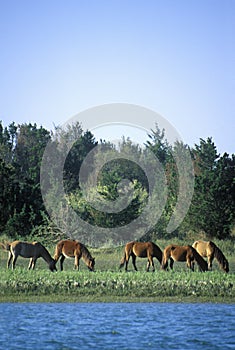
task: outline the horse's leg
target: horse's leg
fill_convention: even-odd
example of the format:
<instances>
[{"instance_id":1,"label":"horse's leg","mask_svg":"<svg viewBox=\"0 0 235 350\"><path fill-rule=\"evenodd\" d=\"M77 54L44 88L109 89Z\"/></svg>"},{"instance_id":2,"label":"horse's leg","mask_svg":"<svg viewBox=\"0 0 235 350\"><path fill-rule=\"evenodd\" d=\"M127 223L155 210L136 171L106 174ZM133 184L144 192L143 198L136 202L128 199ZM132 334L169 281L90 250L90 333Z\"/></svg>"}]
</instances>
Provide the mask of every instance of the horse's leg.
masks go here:
<instances>
[{"instance_id":1,"label":"horse's leg","mask_svg":"<svg viewBox=\"0 0 235 350\"><path fill-rule=\"evenodd\" d=\"M149 259L148 259L146 271L149 272L150 264L150 263Z\"/></svg>"},{"instance_id":2,"label":"horse's leg","mask_svg":"<svg viewBox=\"0 0 235 350\"><path fill-rule=\"evenodd\" d=\"M167 270L168 266L168 262L169 256L165 255L164 254L162 260L161 265L161 269L166 270Z\"/></svg>"},{"instance_id":3,"label":"horse's leg","mask_svg":"<svg viewBox=\"0 0 235 350\"><path fill-rule=\"evenodd\" d=\"M130 258L130 254L126 251L125 252L124 263L125 267L125 271L127 271L129 259Z\"/></svg>"},{"instance_id":4,"label":"horse's leg","mask_svg":"<svg viewBox=\"0 0 235 350\"><path fill-rule=\"evenodd\" d=\"M60 268L62 272L63 270L63 263L65 259L65 256L63 255L61 255L60 262Z\"/></svg>"},{"instance_id":5,"label":"horse's leg","mask_svg":"<svg viewBox=\"0 0 235 350\"><path fill-rule=\"evenodd\" d=\"M213 255L208 255L208 270L212 271L212 267Z\"/></svg>"},{"instance_id":6,"label":"horse's leg","mask_svg":"<svg viewBox=\"0 0 235 350\"><path fill-rule=\"evenodd\" d=\"M79 264L80 256L76 255L75 254L75 259L74 268L77 270L79 270Z\"/></svg>"},{"instance_id":7,"label":"horse's leg","mask_svg":"<svg viewBox=\"0 0 235 350\"><path fill-rule=\"evenodd\" d=\"M153 258L151 257L152 271L155 272L155 268Z\"/></svg>"},{"instance_id":8,"label":"horse's leg","mask_svg":"<svg viewBox=\"0 0 235 350\"><path fill-rule=\"evenodd\" d=\"M12 253L9 251L7 264L7 268L9 269L11 261L13 257Z\"/></svg>"},{"instance_id":9,"label":"horse's leg","mask_svg":"<svg viewBox=\"0 0 235 350\"><path fill-rule=\"evenodd\" d=\"M166 270L168 265L167 259L164 257L162 260L161 265L161 269Z\"/></svg>"},{"instance_id":10,"label":"horse's leg","mask_svg":"<svg viewBox=\"0 0 235 350\"><path fill-rule=\"evenodd\" d=\"M125 254L125 271L127 271L128 267L128 265L130 257L130 253L126 251Z\"/></svg>"},{"instance_id":11,"label":"horse's leg","mask_svg":"<svg viewBox=\"0 0 235 350\"><path fill-rule=\"evenodd\" d=\"M174 261L170 256L170 269L173 269Z\"/></svg>"},{"instance_id":12,"label":"horse's leg","mask_svg":"<svg viewBox=\"0 0 235 350\"><path fill-rule=\"evenodd\" d=\"M132 263L134 267L135 271L137 271L136 262L136 257L133 253L132 255Z\"/></svg>"},{"instance_id":13,"label":"horse's leg","mask_svg":"<svg viewBox=\"0 0 235 350\"><path fill-rule=\"evenodd\" d=\"M31 266L33 270L35 269L35 265L36 265L37 258L32 258L32 266Z\"/></svg>"},{"instance_id":14,"label":"horse's leg","mask_svg":"<svg viewBox=\"0 0 235 350\"><path fill-rule=\"evenodd\" d=\"M191 269L193 272L194 270L194 263L192 263L192 261L191 257L187 256L186 260L187 262L187 267Z\"/></svg>"},{"instance_id":15,"label":"horse's leg","mask_svg":"<svg viewBox=\"0 0 235 350\"><path fill-rule=\"evenodd\" d=\"M17 258L18 256L13 254L12 268L13 269L14 269L16 264Z\"/></svg>"},{"instance_id":16,"label":"horse's leg","mask_svg":"<svg viewBox=\"0 0 235 350\"><path fill-rule=\"evenodd\" d=\"M152 266L152 271L154 272L155 271L153 259L150 255L148 258L147 269L147 273L149 270L150 266Z\"/></svg>"},{"instance_id":17,"label":"horse's leg","mask_svg":"<svg viewBox=\"0 0 235 350\"><path fill-rule=\"evenodd\" d=\"M29 265L28 264L28 269L31 269L32 267L33 262L33 258L30 258Z\"/></svg>"}]
</instances>

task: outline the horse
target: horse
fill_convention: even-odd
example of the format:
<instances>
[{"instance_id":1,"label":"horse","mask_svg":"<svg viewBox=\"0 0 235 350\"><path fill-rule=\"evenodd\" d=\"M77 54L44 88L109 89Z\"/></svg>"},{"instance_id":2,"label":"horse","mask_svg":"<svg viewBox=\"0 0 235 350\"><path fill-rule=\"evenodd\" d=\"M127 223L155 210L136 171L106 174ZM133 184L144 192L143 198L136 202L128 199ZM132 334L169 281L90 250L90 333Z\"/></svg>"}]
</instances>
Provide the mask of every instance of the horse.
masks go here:
<instances>
[{"instance_id":1,"label":"horse","mask_svg":"<svg viewBox=\"0 0 235 350\"><path fill-rule=\"evenodd\" d=\"M224 272L228 273L229 271L229 265L228 261L225 257L221 250L217 247L215 243L211 241L205 241L199 240L194 242L192 246L193 246L202 257L207 257L208 261L208 269L212 271L212 263L214 258L216 258L220 267Z\"/></svg>"},{"instance_id":2,"label":"horse","mask_svg":"<svg viewBox=\"0 0 235 350\"><path fill-rule=\"evenodd\" d=\"M30 258L30 263L29 261L28 269L34 269L37 259L41 257L47 262L49 268L52 272L57 270L56 267L56 263L54 259L53 259L48 251L41 243L37 242L25 242L17 240L16 241L5 243L0 243L1 248L9 252L7 264L7 268L11 267L10 266L11 260L12 262L12 269L16 268L15 267L18 256L20 256L24 258Z\"/></svg>"},{"instance_id":3,"label":"horse","mask_svg":"<svg viewBox=\"0 0 235 350\"><path fill-rule=\"evenodd\" d=\"M132 263L134 267L134 268L137 272L136 261L136 257L144 258L148 258L147 269L147 273L149 270L150 266L152 266L152 270L155 271L154 263L153 261L153 257L156 257L161 264L162 258L162 252L160 248L155 244L152 242L139 242L133 241L128 243L127 243L124 250L124 256L121 260L119 269L120 268L122 268L125 264L125 271L127 271L128 263L131 255L132 259Z\"/></svg>"},{"instance_id":4,"label":"horse","mask_svg":"<svg viewBox=\"0 0 235 350\"><path fill-rule=\"evenodd\" d=\"M195 260L199 266L200 271L207 271L208 267L207 263L202 257L193 247L189 245L185 246L181 246L172 244L166 247L163 252L163 257L161 267L164 270L166 270L169 258L173 258L172 259L170 263L171 270L173 267L174 261L186 261L187 265L187 267L194 271Z\"/></svg>"},{"instance_id":5,"label":"horse","mask_svg":"<svg viewBox=\"0 0 235 350\"><path fill-rule=\"evenodd\" d=\"M85 245L76 240L62 240L57 243L55 250L54 258L56 262L60 259L60 268L62 272L63 270L63 263L66 257L67 258L75 258L75 262L74 266L76 270L79 270L79 262L81 257L85 263L90 271L94 271L95 262L95 258L93 258Z\"/></svg>"}]
</instances>

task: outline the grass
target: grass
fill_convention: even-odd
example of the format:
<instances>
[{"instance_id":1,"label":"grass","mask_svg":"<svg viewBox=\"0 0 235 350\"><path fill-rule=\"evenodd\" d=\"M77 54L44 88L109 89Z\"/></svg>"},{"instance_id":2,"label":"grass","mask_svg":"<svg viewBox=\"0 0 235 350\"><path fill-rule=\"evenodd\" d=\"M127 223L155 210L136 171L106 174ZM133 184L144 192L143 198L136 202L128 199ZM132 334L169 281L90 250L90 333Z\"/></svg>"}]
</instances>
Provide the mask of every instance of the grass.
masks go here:
<instances>
[{"instance_id":1,"label":"grass","mask_svg":"<svg viewBox=\"0 0 235 350\"><path fill-rule=\"evenodd\" d=\"M186 269L185 263L175 263L173 271L161 271L159 263L155 258L155 272L145 272L147 259L137 259L138 272L134 271L130 261L128 273L119 270L119 263L123 253L123 247L116 248L90 249L91 253L96 259L96 272L94 273L88 271L85 265L81 260L79 272L73 270L73 259L65 259L63 272L50 273L44 260L39 259L35 271L27 270L28 259L18 258L15 271L6 269L7 253L0 251L0 302L115 302L134 302L138 301L145 302L218 302L235 303L235 261L234 246L224 244L224 253L230 262L230 272L226 274L219 270L216 261L212 272L203 273ZM54 247L50 249L52 255ZM158 246L163 248L164 244Z\"/></svg>"}]
</instances>

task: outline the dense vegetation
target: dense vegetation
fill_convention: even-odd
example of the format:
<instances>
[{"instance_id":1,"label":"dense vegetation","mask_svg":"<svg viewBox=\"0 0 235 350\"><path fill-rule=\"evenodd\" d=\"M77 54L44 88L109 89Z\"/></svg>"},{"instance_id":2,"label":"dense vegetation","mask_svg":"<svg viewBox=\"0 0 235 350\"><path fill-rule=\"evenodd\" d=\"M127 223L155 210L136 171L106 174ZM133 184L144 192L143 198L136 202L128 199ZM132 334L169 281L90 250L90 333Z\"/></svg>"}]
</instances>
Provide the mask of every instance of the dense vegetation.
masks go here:
<instances>
[{"instance_id":1,"label":"dense vegetation","mask_svg":"<svg viewBox=\"0 0 235 350\"><path fill-rule=\"evenodd\" d=\"M170 146L165 138L164 130L159 130L157 125L146 141L146 148L143 149L124 138L118 147L104 141L100 141L99 146L93 156L93 160L90 164L90 174L93 169L104 157L103 149L105 149L107 161L97 177L98 183L93 183L94 178L89 179L91 185L87 194L90 200L89 204L83 196L79 180L79 171L82 163L88 153L96 147L98 143L90 131L83 131L79 122L63 130L55 127L54 133L36 125L28 124L17 125L13 123L4 127L0 122L0 233L12 238L21 237L48 237L49 241L66 235L66 215L68 206L72 206L82 219L94 225L110 228L126 224L139 216L145 206L149 193L149 186L146 175L138 165L130 160L121 158L109 161L108 154L131 151L137 157L148 163L148 154L146 150L150 150L156 155L162 166L166 177L168 193L165 207L159 220L143 239L152 239L195 236L202 232L211 238L225 239L231 237L235 224L235 154L230 155L226 153L219 155L214 142L211 138L205 140L200 139L198 144L191 148L180 143ZM58 160L52 164L60 164L65 154L67 154L63 169L63 182L65 190L65 201L62 207L60 202L52 204L58 205L57 218L48 215L42 197L40 185L40 170L43 154L48 143L57 150L54 155ZM173 154L182 147L190 151L195 173L195 180L194 193L189 210L185 218L175 232L167 233L166 228L176 203L178 194L178 174ZM100 202L111 202L118 198L118 185L123 178L130 180L125 189L132 193L128 207L119 212L108 212L97 210L90 203L94 203L98 192ZM51 185L47 198L50 204L50 195L54 198L57 190L55 179L58 175L57 165L53 165L49 173L44 176ZM71 142L73 146L68 152L68 146Z\"/></svg>"}]
</instances>

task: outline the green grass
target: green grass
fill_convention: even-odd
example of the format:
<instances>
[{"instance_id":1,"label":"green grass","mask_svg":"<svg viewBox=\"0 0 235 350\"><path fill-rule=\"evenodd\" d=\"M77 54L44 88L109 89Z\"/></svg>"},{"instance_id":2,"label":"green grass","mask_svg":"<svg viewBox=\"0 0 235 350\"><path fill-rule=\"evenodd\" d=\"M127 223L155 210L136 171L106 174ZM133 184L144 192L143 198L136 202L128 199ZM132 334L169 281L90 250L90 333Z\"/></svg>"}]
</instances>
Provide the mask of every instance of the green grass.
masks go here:
<instances>
[{"instance_id":1,"label":"green grass","mask_svg":"<svg viewBox=\"0 0 235 350\"><path fill-rule=\"evenodd\" d=\"M147 302L166 302L220 302L235 303L235 260L234 245L225 242L223 251L230 263L230 271L227 275L220 270L214 260L213 271L204 273L188 270L185 263L175 263L173 271L161 271L159 262L154 258L156 272L145 272L147 259L137 259L138 272L134 271L130 260L128 271L119 271L119 265L123 252L123 247L116 248L90 249L91 253L96 259L96 273L89 272L84 263L80 261L80 271L73 270L73 259L66 259L64 265L64 271L59 271L59 263L57 273L51 273L43 260L39 258L35 271L27 270L28 259L18 258L15 271L6 269L7 252L0 251L0 302L80 302L115 302L119 301L126 302L134 302L138 301ZM164 248L165 243L161 243L160 247ZM53 254L54 246L49 251Z\"/></svg>"},{"instance_id":2,"label":"green grass","mask_svg":"<svg viewBox=\"0 0 235 350\"><path fill-rule=\"evenodd\" d=\"M52 273L46 270L42 270L28 271L23 268L18 268L13 271L9 270L1 271L0 292L0 301L9 301L26 300L39 301L43 298L48 301L113 301L117 300L130 301L134 301L138 300L149 301L177 300L181 301L185 299L193 301L216 301L231 302L235 300L235 278L234 274L224 274L220 272L208 272L204 273L187 271L168 272L158 271L154 273L136 272L114 272L110 271L93 273L88 271L67 271Z\"/></svg>"}]
</instances>

